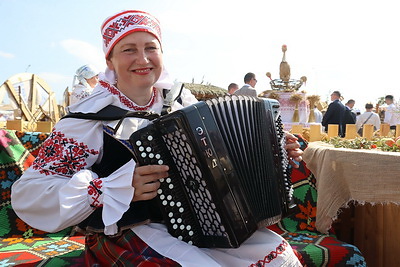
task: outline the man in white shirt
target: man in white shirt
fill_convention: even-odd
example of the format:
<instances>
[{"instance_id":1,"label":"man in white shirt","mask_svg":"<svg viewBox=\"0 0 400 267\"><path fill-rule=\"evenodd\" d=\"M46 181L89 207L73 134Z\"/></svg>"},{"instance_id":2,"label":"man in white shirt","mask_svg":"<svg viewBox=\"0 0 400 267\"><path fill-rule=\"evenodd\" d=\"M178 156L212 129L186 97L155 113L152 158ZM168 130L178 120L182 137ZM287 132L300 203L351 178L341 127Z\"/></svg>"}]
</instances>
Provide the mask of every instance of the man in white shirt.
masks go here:
<instances>
[{"instance_id":1,"label":"man in white shirt","mask_svg":"<svg viewBox=\"0 0 400 267\"><path fill-rule=\"evenodd\" d=\"M399 124L400 124L400 111L396 106L394 103L394 100L393 95L387 95L385 98L385 103L388 105L386 109L385 114L384 122L390 125L390 129L396 129L396 125Z\"/></svg>"},{"instance_id":2,"label":"man in white shirt","mask_svg":"<svg viewBox=\"0 0 400 267\"><path fill-rule=\"evenodd\" d=\"M372 111L373 107L374 106L370 103L367 103L365 106L366 111L364 113L357 117L356 125L357 129L357 132L363 125L364 124L370 124L374 125L375 129L376 130L380 128L380 120L379 115L375 113Z\"/></svg>"}]
</instances>

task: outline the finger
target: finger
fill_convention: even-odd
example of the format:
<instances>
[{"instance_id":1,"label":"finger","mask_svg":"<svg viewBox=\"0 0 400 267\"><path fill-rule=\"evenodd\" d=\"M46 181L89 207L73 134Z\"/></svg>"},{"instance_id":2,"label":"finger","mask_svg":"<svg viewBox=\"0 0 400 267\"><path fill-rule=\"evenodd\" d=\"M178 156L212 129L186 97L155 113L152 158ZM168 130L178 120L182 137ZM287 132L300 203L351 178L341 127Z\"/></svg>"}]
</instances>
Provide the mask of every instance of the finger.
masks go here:
<instances>
[{"instance_id":1,"label":"finger","mask_svg":"<svg viewBox=\"0 0 400 267\"><path fill-rule=\"evenodd\" d=\"M303 160L302 157L303 156L297 156L299 157L294 157L293 160L299 162L301 162Z\"/></svg>"},{"instance_id":2,"label":"finger","mask_svg":"<svg viewBox=\"0 0 400 267\"><path fill-rule=\"evenodd\" d=\"M286 143L285 148L287 150L292 149L292 150L300 148L300 144L297 142L293 142L295 143Z\"/></svg>"},{"instance_id":3,"label":"finger","mask_svg":"<svg viewBox=\"0 0 400 267\"><path fill-rule=\"evenodd\" d=\"M133 186L135 187L149 183L151 183L159 180L160 179L165 178L169 176L169 173L167 172L156 172L158 173L154 173L143 175L136 173L134 175L133 182Z\"/></svg>"},{"instance_id":4,"label":"finger","mask_svg":"<svg viewBox=\"0 0 400 267\"><path fill-rule=\"evenodd\" d=\"M140 166L136 168L135 167L135 172L140 175L146 175L154 173L163 172L167 172L169 169L170 168L166 165L147 165L145 166Z\"/></svg>"},{"instance_id":5,"label":"finger","mask_svg":"<svg viewBox=\"0 0 400 267\"><path fill-rule=\"evenodd\" d=\"M155 182L149 183L136 187L135 188L134 194L133 201L146 200L154 198L157 194L157 190L158 190L160 186L160 182Z\"/></svg>"},{"instance_id":6,"label":"finger","mask_svg":"<svg viewBox=\"0 0 400 267\"><path fill-rule=\"evenodd\" d=\"M291 158L297 158L302 156L303 155L303 151L301 150L289 150L288 153L288 157Z\"/></svg>"},{"instance_id":7,"label":"finger","mask_svg":"<svg viewBox=\"0 0 400 267\"><path fill-rule=\"evenodd\" d=\"M158 181L154 182L144 184L142 188L141 189L143 193L150 193L158 190L160 186L160 182Z\"/></svg>"},{"instance_id":8,"label":"finger","mask_svg":"<svg viewBox=\"0 0 400 267\"><path fill-rule=\"evenodd\" d=\"M286 140L290 142L293 142L298 140L298 138L294 135L288 132L286 132Z\"/></svg>"}]
</instances>

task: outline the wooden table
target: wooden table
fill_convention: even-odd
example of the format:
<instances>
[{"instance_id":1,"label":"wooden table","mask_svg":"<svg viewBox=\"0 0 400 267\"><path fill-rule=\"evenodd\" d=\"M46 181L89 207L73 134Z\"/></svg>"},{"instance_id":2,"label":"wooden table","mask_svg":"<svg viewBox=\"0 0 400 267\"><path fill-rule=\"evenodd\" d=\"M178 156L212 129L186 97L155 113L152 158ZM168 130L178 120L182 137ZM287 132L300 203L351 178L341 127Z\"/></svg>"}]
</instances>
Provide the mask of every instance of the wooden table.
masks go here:
<instances>
[{"instance_id":1,"label":"wooden table","mask_svg":"<svg viewBox=\"0 0 400 267\"><path fill-rule=\"evenodd\" d=\"M337 148L322 142L311 142L306 150L303 157L308 167L316 176L318 193L317 204L316 227L321 232L326 233L342 209L352 202L357 204L354 209L354 216L351 222L347 222L350 228L350 223L354 225L354 243L363 253L369 266L400 266L400 225L400 172L400 152L385 152L374 150L357 150L341 148Z\"/></svg>"}]
</instances>

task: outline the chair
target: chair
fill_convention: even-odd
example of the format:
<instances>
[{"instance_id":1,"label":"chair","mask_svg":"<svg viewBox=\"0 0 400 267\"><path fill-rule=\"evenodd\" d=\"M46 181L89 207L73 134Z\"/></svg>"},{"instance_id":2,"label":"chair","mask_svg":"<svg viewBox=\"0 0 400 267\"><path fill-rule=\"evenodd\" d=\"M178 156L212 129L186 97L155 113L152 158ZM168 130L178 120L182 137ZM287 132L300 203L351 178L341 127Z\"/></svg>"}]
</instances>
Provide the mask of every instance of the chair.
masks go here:
<instances>
[{"instance_id":1,"label":"chair","mask_svg":"<svg viewBox=\"0 0 400 267\"><path fill-rule=\"evenodd\" d=\"M1 266L15 266L19 265L34 266L84 266L84 260L83 256L85 243L84 236L71 234L72 228L68 228L56 233L47 233L31 227L24 222L16 215L11 206L11 186L33 162L43 141L48 137L48 134L39 132L33 133L0 129L0 191L1 195L0 206L0 260Z\"/></svg>"},{"instance_id":2,"label":"chair","mask_svg":"<svg viewBox=\"0 0 400 267\"><path fill-rule=\"evenodd\" d=\"M317 200L316 179L307 167L305 163L301 161L299 169L292 169L292 181L294 189L294 199L298 207L298 211L281 220L279 223L268 227L286 239L297 253L300 254L299 258L302 263L308 267L313 266L366 266L366 262L359 249L355 246L338 240L332 231L328 234L323 234L317 231L315 226L316 218ZM299 134L297 136L301 145L302 150L306 149L307 143Z\"/></svg>"}]
</instances>

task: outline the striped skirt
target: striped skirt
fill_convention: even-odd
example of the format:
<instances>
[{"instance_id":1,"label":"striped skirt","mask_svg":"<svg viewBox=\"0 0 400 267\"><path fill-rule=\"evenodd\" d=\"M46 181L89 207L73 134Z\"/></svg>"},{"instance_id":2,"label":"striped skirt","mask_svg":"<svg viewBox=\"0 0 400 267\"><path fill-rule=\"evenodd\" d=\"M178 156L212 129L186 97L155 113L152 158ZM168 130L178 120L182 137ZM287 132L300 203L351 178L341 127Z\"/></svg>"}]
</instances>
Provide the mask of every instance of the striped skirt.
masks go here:
<instances>
[{"instance_id":1,"label":"striped skirt","mask_svg":"<svg viewBox=\"0 0 400 267\"><path fill-rule=\"evenodd\" d=\"M170 267L181 266L174 261L159 254L144 242L131 230L125 230L121 236L113 237L109 237L102 234L86 235L86 241L85 262L86 266L129 266L152 267L160 266Z\"/></svg>"}]
</instances>

